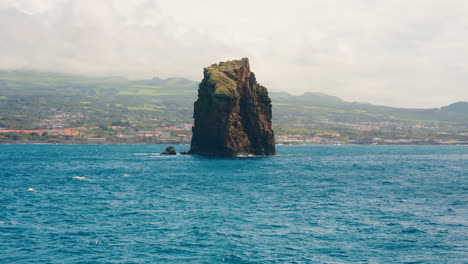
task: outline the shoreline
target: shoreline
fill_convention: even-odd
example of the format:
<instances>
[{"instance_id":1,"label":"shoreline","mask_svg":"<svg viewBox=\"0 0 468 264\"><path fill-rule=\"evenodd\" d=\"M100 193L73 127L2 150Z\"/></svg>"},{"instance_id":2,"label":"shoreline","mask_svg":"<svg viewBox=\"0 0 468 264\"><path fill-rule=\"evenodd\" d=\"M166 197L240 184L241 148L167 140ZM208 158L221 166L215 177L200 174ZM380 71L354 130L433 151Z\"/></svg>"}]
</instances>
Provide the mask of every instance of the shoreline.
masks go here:
<instances>
[{"instance_id":1,"label":"shoreline","mask_svg":"<svg viewBox=\"0 0 468 264\"><path fill-rule=\"evenodd\" d=\"M154 143L136 142L132 143L126 142L104 142L100 143L94 142L39 142L31 141L27 142L21 141L23 142L0 142L0 145L191 145L187 142L152 142ZM275 146L351 146L349 145L356 146L360 145L365 146L447 146L468 145L468 142L460 142L438 143L434 142L434 143L425 142L417 143L394 143L390 144L372 143L339 143L317 144L286 144L280 143Z\"/></svg>"}]
</instances>

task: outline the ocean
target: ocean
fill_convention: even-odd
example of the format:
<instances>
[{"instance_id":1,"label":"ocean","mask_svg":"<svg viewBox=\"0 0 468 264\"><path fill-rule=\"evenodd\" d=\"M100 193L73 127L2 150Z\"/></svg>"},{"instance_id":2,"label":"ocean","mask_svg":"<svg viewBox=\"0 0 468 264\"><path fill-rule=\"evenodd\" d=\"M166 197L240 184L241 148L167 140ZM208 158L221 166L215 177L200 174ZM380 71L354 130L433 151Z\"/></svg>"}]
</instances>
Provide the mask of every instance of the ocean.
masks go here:
<instances>
[{"instance_id":1,"label":"ocean","mask_svg":"<svg viewBox=\"0 0 468 264\"><path fill-rule=\"evenodd\" d=\"M0 263L245 263L468 263L468 146L277 146L279 155L269 157L213 158L186 155L168 156L158 155L167 147L160 145L0 145ZM186 150L189 146L176 146L178 151Z\"/></svg>"}]
</instances>

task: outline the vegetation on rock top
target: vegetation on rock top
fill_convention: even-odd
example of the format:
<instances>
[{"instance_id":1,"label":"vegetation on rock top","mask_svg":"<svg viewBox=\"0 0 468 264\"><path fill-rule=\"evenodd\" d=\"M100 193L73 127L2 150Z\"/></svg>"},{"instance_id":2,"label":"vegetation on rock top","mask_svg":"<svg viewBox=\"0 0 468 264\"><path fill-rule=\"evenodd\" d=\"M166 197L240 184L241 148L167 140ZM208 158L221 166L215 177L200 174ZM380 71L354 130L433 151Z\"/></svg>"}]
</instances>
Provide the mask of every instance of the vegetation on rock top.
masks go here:
<instances>
[{"instance_id":1,"label":"vegetation on rock top","mask_svg":"<svg viewBox=\"0 0 468 264\"><path fill-rule=\"evenodd\" d=\"M209 79L208 77L208 82L209 84L214 86L215 88L214 92L213 93L214 96L232 98L236 96L237 94L236 87L236 83L231 79L225 75L225 73L219 70L212 67L211 66L208 70L207 68Z\"/></svg>"},{"instance_id":2,"label":"vegetation on rock top","mask_svg":"<svg viewBox=\"0 0 468 264\"><path fill-rule=\"evenodd\" d=\"M204 69L208 76L208 80L209 84L214 85L215 89L213 93L214 96L232 98L237 96L236 83L229 77L235 75L235 71L242 67L243 64L249 61L245 58L241 60L236 60L224 62L220 62L219 64L214 64Z\"/></svg>"}]
</instances>

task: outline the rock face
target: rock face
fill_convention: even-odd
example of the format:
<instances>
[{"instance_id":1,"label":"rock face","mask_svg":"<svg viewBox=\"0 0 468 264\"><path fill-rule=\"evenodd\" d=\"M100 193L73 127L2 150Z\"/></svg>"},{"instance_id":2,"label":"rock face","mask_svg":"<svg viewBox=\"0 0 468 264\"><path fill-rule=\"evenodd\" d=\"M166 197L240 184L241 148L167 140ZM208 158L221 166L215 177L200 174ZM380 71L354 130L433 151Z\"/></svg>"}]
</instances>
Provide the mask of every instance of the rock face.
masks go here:
<instances>
[{"instance_id":1,"label":"rock face","mask_svg":"<svg viewBox=\"0 0 468 264\"><path fill-rule=\"evenodd\" d=\"M249 61L247 58L214 64L204 69L204 78L199 86L198 99L194 105L194 123L190 154L217 156L231 156L252 154L257 155L272 155L276 154L274 139L274 135L271 124L272 113L271 102L266 88L257 83L254 73L250 71Z\"/></svg>"},{"instance_id":2,"label":"rock face","mask_svg":"<svg viewBox=\"0 0 468 264\"><path fill-rule=\"evenodd\" d=\"M176 155L176 149L172 146L168 146L165 150L165 151L160 154L164 155Z\"/></svg>"}]
</instances>

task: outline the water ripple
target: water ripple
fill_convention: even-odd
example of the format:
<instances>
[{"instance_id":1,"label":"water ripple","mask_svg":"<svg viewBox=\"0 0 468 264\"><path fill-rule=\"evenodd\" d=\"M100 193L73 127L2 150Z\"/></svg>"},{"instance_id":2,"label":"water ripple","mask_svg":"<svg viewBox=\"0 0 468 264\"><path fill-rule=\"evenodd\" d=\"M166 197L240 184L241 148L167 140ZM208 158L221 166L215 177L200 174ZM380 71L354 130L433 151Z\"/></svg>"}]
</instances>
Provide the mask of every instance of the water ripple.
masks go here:
<instances>
[{"instance_id":1,"label":"water ripple","mask_svg":"<svg viewBox=\"0 0 468 264\"><path fill-rule=\"evenodd\" d=\"M186 155L159 156L166 146L130 145L109 146L5 145L0 150L1 179L0 184L0 263L464 263L468 258L467 225L468 148L453 146L279 146L280 155L272 157L209 158Z\"/></svg>"}]
</instances>

